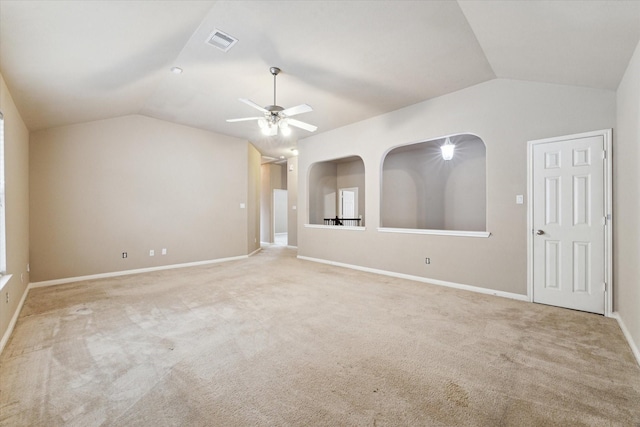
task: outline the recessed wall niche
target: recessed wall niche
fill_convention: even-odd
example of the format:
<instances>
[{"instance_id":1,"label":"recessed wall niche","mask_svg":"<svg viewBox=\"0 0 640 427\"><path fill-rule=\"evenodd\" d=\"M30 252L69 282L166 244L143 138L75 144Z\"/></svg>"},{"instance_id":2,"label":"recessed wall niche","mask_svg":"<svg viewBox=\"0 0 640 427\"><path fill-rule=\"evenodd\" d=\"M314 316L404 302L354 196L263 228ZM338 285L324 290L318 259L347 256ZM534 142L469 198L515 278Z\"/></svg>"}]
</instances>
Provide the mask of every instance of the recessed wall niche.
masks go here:
<instances>
[{"instance_id":1,"label":"recessed wall niche","mask_svg":"<svg viewBox=\"0 0 640 427\"><path fill-rule=\"evenodd\" d=\"M381 198L381 227L406 229L437 230L486 231L486 148L484 142L479 137L469 134L449 136L450 143L455 146L452 160L445 160L441 148L445 143L447 138L441 138L398 147L389 151L383 160Z\"/></svg>"},{"instance_id":2,"label":"recessed wall niche","mask_svg":"<svg viewBox=\"0 0 640 427\"><path fill-rule=\"evenodd\" d=\"M363 159L357 155L348 157L315 163L311 165L309 172L309 224L335 226L365 226L365 171Z\"/></svg>"}]
</instances>

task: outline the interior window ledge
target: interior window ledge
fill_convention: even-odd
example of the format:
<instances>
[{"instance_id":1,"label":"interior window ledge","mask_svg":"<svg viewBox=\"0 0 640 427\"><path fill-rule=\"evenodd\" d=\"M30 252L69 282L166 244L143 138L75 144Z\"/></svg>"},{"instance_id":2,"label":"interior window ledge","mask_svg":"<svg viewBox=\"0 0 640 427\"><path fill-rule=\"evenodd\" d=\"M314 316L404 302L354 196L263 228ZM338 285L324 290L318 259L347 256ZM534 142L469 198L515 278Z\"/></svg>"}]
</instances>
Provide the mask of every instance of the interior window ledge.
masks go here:
<instances>
[{"instance_id":1,"label":"interior window ledge","mask_svg":"<svg viewBox=\"0 0 640 427\"><path fill-rule=\"evenodd\" d=\"M433 235L453 236L464 237L471 237L488 238L491 234L490 232L482 231L473 231L451 230L420 229L391 228L383 227L379 227L377 232L396 233L414 234Z\"/></svg>"},{"instance_id":2,"label":"interior window ledge","mask_svg":"<svg viewBox=\"0 0 640 427\"><path fill-rule=\"evenodd\" d=\"M330 229L348 230L355 231L365 231L367 227L361 226L336 226L332 225L314 224L304 224L304 228L309 228Z\"/></svg>"},{"instance_id":3,"label":"interior window ledge","mask_svg":"<svg viewBox=\"0 0 640 427\"><path fill-rule=\"evenodd\" d=\"M0 276L0 292L4 287L7 283L8 283L12 276L11 274L7 274Z\"/></svg>"}]
</instances>

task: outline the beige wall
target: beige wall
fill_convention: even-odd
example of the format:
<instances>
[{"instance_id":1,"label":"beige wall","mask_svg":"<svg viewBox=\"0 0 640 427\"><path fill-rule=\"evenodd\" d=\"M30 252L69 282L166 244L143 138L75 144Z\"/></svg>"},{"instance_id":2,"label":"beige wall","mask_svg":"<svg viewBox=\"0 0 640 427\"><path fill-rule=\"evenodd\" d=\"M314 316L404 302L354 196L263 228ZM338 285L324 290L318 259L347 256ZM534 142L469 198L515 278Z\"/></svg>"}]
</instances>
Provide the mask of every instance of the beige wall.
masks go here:
<instances>
[{"instance_id":1,"label":"beige wall","mask_svg":"<svg viewBox=\"0 0 640 427\"><path fill-rule=\"evenodd\" d=\"M0 340L4 337L8 330L9 324L17 309L21 298L25 293L29 278L27 267L29 259L29 133L18 111L2 76L0 74L0 110L4 116L4 143L6 206L6 229L7 273L13 275L2 291L0 302ZM9 293L9 303L5 296Z\"/></svg>"},{"instance_id":2,"label":"beige wall","mask_svg":"<svg viewBox=\"0 0 640 427\"><path fill-rule=\"evenodd\" d=\"M614 222L614 309L618 312L634 341L636 348L640 348L640 231L638 224L640 216L640 50L639 43L617 92L617 124L614 134L613 156L614 168Z\"/></svg>"},{"instance_id":3,"label":"beige wall","mask_svg":"<svg viewBox=\"0 0 640 427\"><path fill-rule=\"evenodd\" d=\"M271 203L270 199L271 187L271 170L268 164L262 164L260 170L261 174L260 209L260 241L266 243L272 243L273 239L271 231Z\"/></svg>"},{"instance_id":4,"label":"beige wall","mask_svg":"<svg viewBox=\"0 0 640 427\"><path fill-rule=\"evenodd\" d=\"M524 295L527 290L527 248L526 205L515 204L516 194L526 195L527 181L527 141L606 128L615 127L615 93L610 91L500 79L495 79L457 92L299 141L299 223L304 224L308 219L309 169L313 163L354 155L363 157L366 171L366 201L367 226L364 232L299 226L298 255L497 290ZM487 231L492 233L490 238L482 238L383 233L376 231L380 221L380 185L381 161L388 150L399 145L428 140L457 133L471 133L479 136L486 143L487 167ZM424 257L431 257L431 264L425 266Z\"/></svg>"},{"instance_id":5,"label":"beige wall","mask_svg":"<svg viewBox=\"0 0 640 427\"><path fill-rule=\"evenodd\" d=\"M260 219L260 241L267 243L274 243L273 210L273 189L287 189L287 175L283 165L270 163L261 165L261 205L260 210L261 214Z\"/></svg>"},{"instance_id":6,"label":"beige wall","mask_svg":"<svg viewBox=\"0 0 640 427\"><path fill-rule=\"evenodd\" d=\"M40 131L32 134L30 144L30 192L31 278L33 282L158 266L219 259L247 254L248 230L248 171L249 142L138 115L122 117ZM121 252L128 252L128 259L121 258ZM167 248L167 255L161 255L161 248ZM155 250L155 257L148 256L151 249Z\"/></svg>"},{"instance_id":7,"label":"beige wall","mask_svg":"<svg viewBox=\"0 0 640 427\"><path fill-rule=\"evenodd\" d=\"M290 157L287 162L287 174L288 218L288 245L296 247L297 245L298 223L298 217L297 213L298 207L298 157Z\"/></svg>"},{"instance_id":8,"label":"beige wall","mask_svg":"<svg viewBox=\"0 0 640 427\"><path fill-rule=\"evenodd\" d=\"M248 168L247 211L247 253L251 253L260 248L260 196L261 174L260 168L261 154L253 145L249 144L248 153Z\"/></svg>"},{"instance_id":9,"label":"beige wall","mask_svg":"<svg viewBox=\"0 0 640 427\"><path fill-rule=\"evenodd\" d=\"M443 198L444 212L444 228L448 230L463 230L486 231L486 151L483 143L479 142L475 143L467 142L456 142L456 153L451 161L453 166L449 171L443 184L444 190Z\"/></svg>"}]
</instances>

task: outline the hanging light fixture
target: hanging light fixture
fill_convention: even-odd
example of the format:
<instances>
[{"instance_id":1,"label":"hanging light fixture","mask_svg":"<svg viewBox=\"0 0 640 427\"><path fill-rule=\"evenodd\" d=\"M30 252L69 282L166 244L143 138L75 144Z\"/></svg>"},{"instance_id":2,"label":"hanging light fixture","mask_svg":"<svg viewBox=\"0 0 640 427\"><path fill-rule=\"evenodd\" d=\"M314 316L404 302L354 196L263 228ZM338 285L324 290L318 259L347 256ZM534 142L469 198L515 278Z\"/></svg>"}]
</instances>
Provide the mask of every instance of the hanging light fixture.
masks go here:
<instances>
[{"instance_id":1,"label":"hanging light fixture","mask_svg":"<svg viewBox=\"0 0 640 427\"><path fill-rule=\"evenodd\" d=\"M261 130L261 131L264 135L268 135L272 132L270 123L266 120L268 119L261 118L263 119L258 120L258 124Z\"/></svg>"},{"instance_id":2,"label":"hanging light fixture","mask_svg":"<svg viewBox=\"0 0 640 427\"><path fill-rule=\"evenodd\" d=\"M278 126L280 131L283 136L289 136L291 133L291 129L289 126L288 119L284 118L285 119L281 119L278 123Z\"/></svg>"},{"instance_id":3,"label":"hanging light fixture","mask_svg":"<svg viewBox=\"0 0 640 427\"><path fill-rule=\"evenodd\" d=\"M452 144L449 137L447 137L444 144L440 147L441 149L442 156L443 160L447 161L452 159L454 154L455 146L456 145Z\"/></svg>"},{"instance_id":4,"label":"hanging light fixture","mask_svg":"<svg viewBox=\"0 0 640 427\"><path fill-rule=\"evenodd\" d=\"M271 117L262 118L258 120L258 124L260 128L262 133L266 136L273 136L277 134L278 130L278 124L274 116L269 116Z\"/></svg>"}]
</instances>

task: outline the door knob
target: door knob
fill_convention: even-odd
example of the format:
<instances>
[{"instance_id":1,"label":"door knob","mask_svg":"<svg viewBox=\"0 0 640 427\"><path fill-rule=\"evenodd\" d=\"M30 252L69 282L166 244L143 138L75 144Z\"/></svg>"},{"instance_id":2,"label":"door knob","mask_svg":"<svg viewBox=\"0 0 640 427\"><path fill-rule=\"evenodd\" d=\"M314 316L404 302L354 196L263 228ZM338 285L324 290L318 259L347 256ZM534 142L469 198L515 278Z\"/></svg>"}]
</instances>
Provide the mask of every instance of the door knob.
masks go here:
<instances>
[{"instance_id":1,"label":"door knob","mask_svg":"<svg viewBox=\"0 0 640 427\"><path fill-rule=\"evenodd\" d=\"M543 230L537 230L536 233L537 235L541 235L545 234Z\"/></svg>"}]
</instances>

